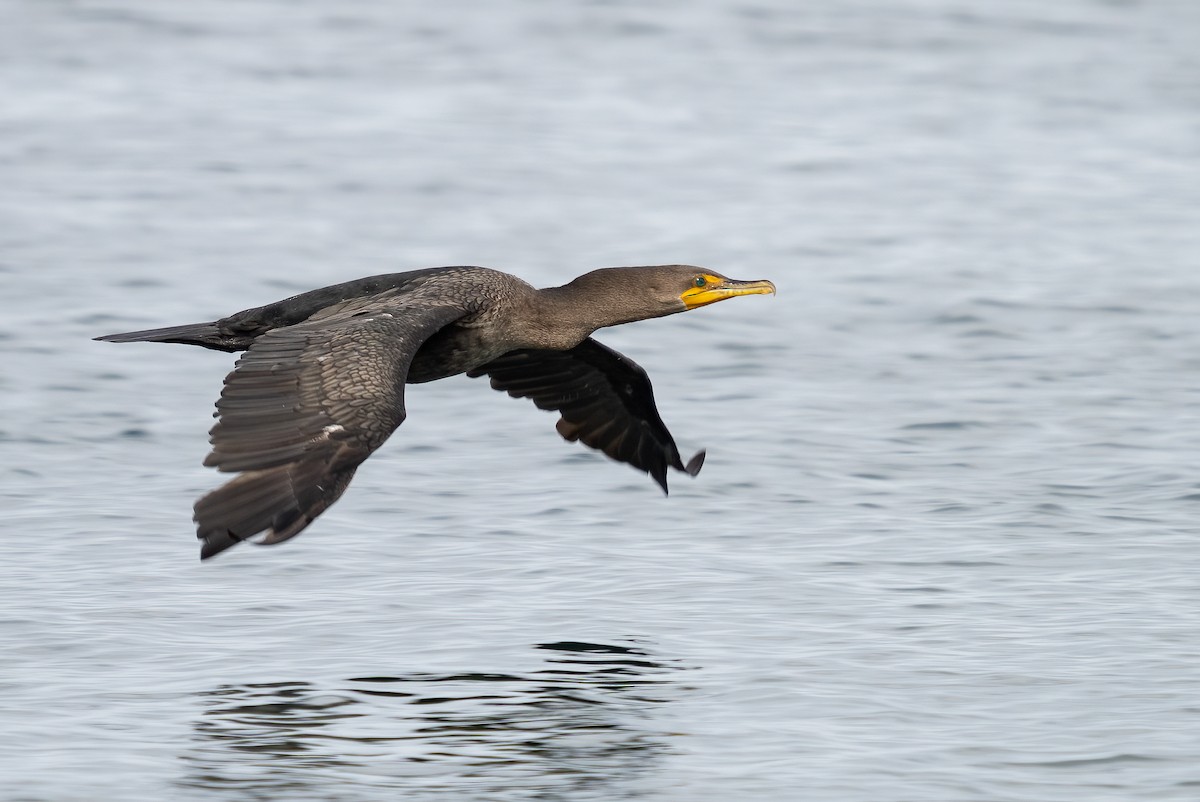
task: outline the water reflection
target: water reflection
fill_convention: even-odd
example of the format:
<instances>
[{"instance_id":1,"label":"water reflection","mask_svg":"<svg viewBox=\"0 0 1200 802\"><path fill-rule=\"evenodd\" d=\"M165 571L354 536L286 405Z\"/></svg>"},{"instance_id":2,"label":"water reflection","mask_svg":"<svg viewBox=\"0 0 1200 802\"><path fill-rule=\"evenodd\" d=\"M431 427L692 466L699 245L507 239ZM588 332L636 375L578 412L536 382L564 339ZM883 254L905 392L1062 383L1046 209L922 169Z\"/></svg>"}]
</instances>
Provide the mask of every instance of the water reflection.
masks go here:
<instances>
[{"instance_id":1,"label":"water reflection","mask_svg":"<svg viewBox=\"0 0 1200 802\"><path fill-rule=\"evenodd\" d=\"M538 645L546 666L525 675L474 673L358 677L335 683L287 681L221 687L200 693L205 709L195 722L195 739L183 758L189 767L182 785L244 799L344 799L371 788L405 789L435 796L538 799L589 796L619 798L624 785L651 772L669 747L666 733L654 730L653 709L680 691L670 674L681 668L675 661L653 656L637 644L619 645L562 642Z\"/></svg>"}]
</instances>

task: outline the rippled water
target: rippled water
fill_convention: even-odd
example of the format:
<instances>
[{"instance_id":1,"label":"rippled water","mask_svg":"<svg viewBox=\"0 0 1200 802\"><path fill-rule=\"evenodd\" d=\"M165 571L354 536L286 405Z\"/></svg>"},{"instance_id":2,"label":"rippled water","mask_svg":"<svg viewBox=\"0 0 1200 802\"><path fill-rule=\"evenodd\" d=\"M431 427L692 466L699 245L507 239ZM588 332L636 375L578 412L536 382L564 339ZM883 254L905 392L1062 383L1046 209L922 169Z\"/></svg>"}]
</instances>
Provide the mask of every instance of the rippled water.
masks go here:
<instances>
[{"instance_id":1,"label":"rippled water","mask_svg":"<svg viewBox=\"0 0 1200 802\"><path fill-rule=\"evenodd\" d=\"M1191 800L1200 796L1200 586L1196 552L1200 498L1200 87L1200 7L1189 3L922 0L712 3L465 4L8 0L0 38L0 290L0 445L5 566L0 591L0 799L16 800L619 800ZM201 566L190 520L192 501L220 480L199 464L228 355L175 346L94 344L97 333L204 320L339 280L436 264L486 263L548 286L600 265L695 262L741 278L773 278L781 292L601 333L648 369L681 449L710 448L704 472L663 498L647 478L557 439L550 416L463 378L411 388L408 423L360 472L347 496L299 539L276 549L241 548Z\"/></svg>"}]
</instances>

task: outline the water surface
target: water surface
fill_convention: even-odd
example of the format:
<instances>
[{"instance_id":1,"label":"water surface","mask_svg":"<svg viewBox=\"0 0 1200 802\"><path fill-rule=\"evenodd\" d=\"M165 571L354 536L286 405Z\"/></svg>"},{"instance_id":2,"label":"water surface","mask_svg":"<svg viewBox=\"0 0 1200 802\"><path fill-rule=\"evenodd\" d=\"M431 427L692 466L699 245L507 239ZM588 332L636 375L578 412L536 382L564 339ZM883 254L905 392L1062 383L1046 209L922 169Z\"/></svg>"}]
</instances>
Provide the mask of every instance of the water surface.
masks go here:
<instances>
[{"instance_id":1,"label":"water surface","mask_svg":"<svg viewBox=\"0 0 1200 802\"><path fill-rule=\"evenodd\" d=\"M1188 2L849 2L462 4L7 0L0 55L0 290L0 464L6 570L0 588L0 709L7 738L0 760L0 799L17 800L800 800L1194 800L1200 792L1196 515L1200 507L1200 270L1200 104L1197 6ZM336 281L435 264L487 264L548 286L600 265L696 262L741 278L773 278L781 292L601 333L647 369L681 450L710 449L703 473L663 498L648 478L558 439L550 416L463 378L411 388L406 425L360 472L347 496L298 539L275 550L243 547L201 566L190 505L220 479L199 465L228 355L177 346L94 344L95 334L208 319Z\"/></svg>"}]
</instances>

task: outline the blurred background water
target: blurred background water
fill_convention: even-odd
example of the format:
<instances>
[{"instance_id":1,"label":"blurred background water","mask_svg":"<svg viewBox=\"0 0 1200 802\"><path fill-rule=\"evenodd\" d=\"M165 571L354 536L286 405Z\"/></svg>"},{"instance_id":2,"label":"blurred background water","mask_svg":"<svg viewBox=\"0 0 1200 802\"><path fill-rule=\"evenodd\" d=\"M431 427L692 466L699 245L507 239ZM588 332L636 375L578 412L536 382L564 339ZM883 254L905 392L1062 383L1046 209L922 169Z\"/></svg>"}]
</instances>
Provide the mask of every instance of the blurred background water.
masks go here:
<instances>
[{"instance_id":1,"label":"blurred background water","mask_svg":"<svg viewBox=\"0 0 1200 802\"><path fill-rule=\"evenodd\" d=\"M1193 800L1200 796L1200 588L1196 544L1200 489L1200 47L1200 6L1192 2L892 0L568 3L0 0L0 351L0 499L5 561L0 580L0 799L16 800L864 800ZM408 423L360 472L347 496L295 542L198 563L191 503L221 479L199 465L228 355L177 346L94 344L99 333L206 320L336 281L439 264L487 264L549 286L601 265L697 262L739 278L773 278L781 292L601 333L649 370L680 449L710 448L705 471L664 498L646 477L557 439L551 416L462 378L411 388Z\"/></svg>"}]
</instances>

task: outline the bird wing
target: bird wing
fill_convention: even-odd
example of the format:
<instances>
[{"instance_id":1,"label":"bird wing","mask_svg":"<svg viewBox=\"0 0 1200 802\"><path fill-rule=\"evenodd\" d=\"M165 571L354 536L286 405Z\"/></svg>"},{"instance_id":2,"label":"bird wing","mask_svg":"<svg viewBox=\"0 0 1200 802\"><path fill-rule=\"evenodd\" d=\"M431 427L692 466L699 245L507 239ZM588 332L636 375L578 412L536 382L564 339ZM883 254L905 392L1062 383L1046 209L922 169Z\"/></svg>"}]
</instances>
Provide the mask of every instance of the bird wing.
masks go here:
<instances>
[{"instance_id":1,"label":"bird wing","mask_svg":"<svg viewBox=\"0 0 1200 802\"><path fill-rule=\"evenodd\" d=\"M463 307L432 299L393 297L348 300L322 311L300 324L274 329L255 339L227 378L215 413L219 420L210 433L212 449L204 465L242 474L198 501L195 508L198 535L206 544L201 557L211 556L238 541L266 531L265 543L279 542L297 534L341 495L359 465L405 420L404 383L416 351L436 331L467 314Z\"/></svg>"},{"instance_id":2,"label":"bird wing","mask_svg":"<svg viewBox=\"0 0 1200 802\"><path fill-rule=\"evenodd\" d=\"M518 398L529 398L541 409L558 411L562 416L555 427L567 441L580 441L612 458L646 472L667 492L667 468L671 467L695 476L703 463L704 451L698 453L684 466L673 438L658 414L650 381L644 369L620 353L588 338L574 348L564 351L525 349L513 351L467 373L470 377L489 376L492 387Z\"/></svg>"}]
</instances>

